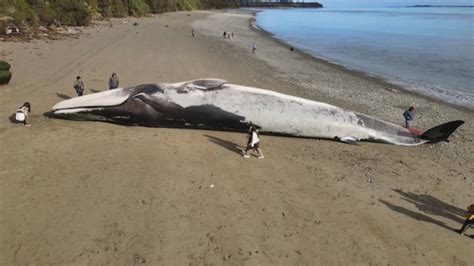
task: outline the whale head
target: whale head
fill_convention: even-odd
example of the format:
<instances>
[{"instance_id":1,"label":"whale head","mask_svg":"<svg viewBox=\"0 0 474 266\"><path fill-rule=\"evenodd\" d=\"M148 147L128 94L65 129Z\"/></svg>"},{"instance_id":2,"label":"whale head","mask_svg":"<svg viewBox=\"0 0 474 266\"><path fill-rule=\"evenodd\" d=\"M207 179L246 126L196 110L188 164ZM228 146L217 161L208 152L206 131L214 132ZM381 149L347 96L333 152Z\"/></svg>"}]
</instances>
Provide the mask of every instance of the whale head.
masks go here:
<instances>
[{"instance_id":1,"label":"whale head","mask_svg":"<svg viewBox=\"0 0 474 266\"><path fill-rule=\"evenodd\" d=\"M145 84L129 88L120 88L87 95L73 98L58 103L52 107L52 112L54 116L68 119L79 120L85 120L106 121L118 123L125 122L130 123L130 121L157 118L161 115L157 110L144 103L145 98L152 97L159 99L163 92L162 86L155 84Z\"/></svg>"},{"instance_id":2,"label":"whale head","mask_svg":"<svg viewBox=\"0 0 474 266\"><path fill-rule=\"evenodd\" d=\"M120 88L73 98L57 103L52 109L53 115L57 117L74 120L104 121L122 124L152 126L175 126L193 124L205 124L210 117L221 122L224 120L239 121L245 118L230 114L212 105L188 106L182 106L171 100L169 94L180 94L184 98L192 98L206 91L220 89L227 81L215 79L200 79L191 81L171 84L144 84L129 88Z\"/></svg>"}]
</instances>

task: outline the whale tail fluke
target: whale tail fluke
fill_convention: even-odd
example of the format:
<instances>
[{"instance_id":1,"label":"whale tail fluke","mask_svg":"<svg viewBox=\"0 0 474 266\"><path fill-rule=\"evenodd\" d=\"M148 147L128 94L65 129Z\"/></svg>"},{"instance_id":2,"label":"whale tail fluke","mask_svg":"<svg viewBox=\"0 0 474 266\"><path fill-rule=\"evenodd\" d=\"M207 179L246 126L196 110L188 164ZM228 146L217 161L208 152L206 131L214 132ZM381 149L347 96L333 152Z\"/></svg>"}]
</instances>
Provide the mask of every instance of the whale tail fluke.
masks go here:
<instances>
[{"instance_id":1,"label":"whale tail fluke","mask_svg":"<svg viewBox=\"0 0 474 266\"><path fill-rule=\"evenodd\" d=\"M442 124L427 130L420 135L419 134L419 138L433 142L448 141L449 136L460 126L465 122L461 120L455 120L457 121L453 121Z\"/></svg>"}]
</instances>

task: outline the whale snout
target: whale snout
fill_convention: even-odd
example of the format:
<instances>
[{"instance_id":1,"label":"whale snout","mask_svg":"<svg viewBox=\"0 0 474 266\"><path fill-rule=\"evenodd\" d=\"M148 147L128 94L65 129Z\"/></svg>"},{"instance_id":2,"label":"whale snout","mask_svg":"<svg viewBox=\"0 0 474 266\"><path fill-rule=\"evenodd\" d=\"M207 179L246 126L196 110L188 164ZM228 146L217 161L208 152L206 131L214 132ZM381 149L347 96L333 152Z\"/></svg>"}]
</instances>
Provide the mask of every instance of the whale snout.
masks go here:
<instances>
[{"instance_id":1,"label":"whale snout","mask_svg":"<svg viewBox=\"0 0 474 266\"><path fill-rule=\"evenodd\" d=\"M131 93L129 89L118 88L120 89L105 91L77 97L70 99L62 101L58 103L52 107L52 113L57 116L61 117L70 118L80 118L81 116L93 114L103 110L109 107L117 106L122 104L129 98Z\"/></svg>"}]
</instances>

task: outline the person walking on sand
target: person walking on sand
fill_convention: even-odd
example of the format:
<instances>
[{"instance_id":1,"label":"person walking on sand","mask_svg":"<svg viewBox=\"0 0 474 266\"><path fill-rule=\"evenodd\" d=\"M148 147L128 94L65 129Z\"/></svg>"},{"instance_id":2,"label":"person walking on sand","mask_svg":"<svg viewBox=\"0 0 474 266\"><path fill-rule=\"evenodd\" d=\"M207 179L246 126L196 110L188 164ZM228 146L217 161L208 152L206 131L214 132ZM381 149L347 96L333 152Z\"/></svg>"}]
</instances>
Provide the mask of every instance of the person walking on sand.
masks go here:
<instances>
[{"instance_id":1,"label":"person walking on sand","mask_svg":"<svg viewBox=\"0 0 474 266\"><path fill-rule=\"evenodd\" d=\"M227 38L227 33L228 32L224 31L223 36L225 38Z\"/></svg>"},{"instance_id":2,"label":"person walking on sand","mask_svg":"<svg viewBox=\"0 0 474 266\"><path fill-rule=\"evenodd\" d=\"M29 126L29 121L28 116L31 111L31 106L29 102L25 102L23 105L18 108L15 114L15 120L21 123L23 123L24 126Z\"/></svg>"},{"instance_id":3,"label":"person walking on sand","mask_svg":"<svg viewBox=\"0 0 474 266\"><path fill-rule=\"evenodd\" d=\"M464 234L469 227L474 227L474 204L472 204L466 209L468 210L468 214L462 227L458 230L456 231L458 232L462 235L464 235Z\"/></svg>"},{"instance_id":4,"label":"person walking on sand","mask_svg":"<svg viewBox=\"0 0 474 266\"><path fill-rule=\"evenodd\" d=\"M109 90L115 89L119 87L119 80L116 74L117 73L112 73L112 74L109 80Z\"/></svg>"},{"instance_id":5,"label":"person walking on sand","mask_svg":"<svg viewBox=\"0 0 474 266\"><path fill-rule=\"evenodd\" d=\"M405 119L405 125L407 129L410 129L410 125L413 120L414 122L415 114L416 111L414 105L408 108L403 114L403 115Z\"/></svg>"},{"instance_id":6,"label":"person walking on sand","mask_svg":"<svg viewBox=\"0 0 474 266\"><path fill-rule=\"evenodd\" d=\"M193 28L191 32L193 38L194 36L195 38L195 33Z\"/></svg>"},{"instance_id":7,"label":"person walking on sand","mask_svg":"<svg viewBox=\"0 0 474 266\"><path fill-rule=\"evenodd\" d=\"M78 76L77 75L76 80L74 83L74 88L78 96L82 96L85 89L85 87L83 82L80 76Z\"/></svg>"},{"instance_id":8,"label":"person walking on sand","mask_svg":"<svg viewBox=\"0 0 474 266\"><path fill-rule=\"evenodd\" d=\"M256 53L256 49L257 49L255 41L252 46L252 53Z\"/></svg>"},{"instance_id":9,"label":"person walking on sand","mask_svg":"<svg viewBox=\"0 0 474 266\"><path fill-rule=\"evenodd\" d=\"M257 126L250 123L250 127L248 133L248 140L246 148L242 153L243 153L243 157L248 158L250 157L249 152L249 151L253 150L257 152L258 156L259 159L263 159L264 157L260 147L259 130Z\"/></svg>"}]
</instances>

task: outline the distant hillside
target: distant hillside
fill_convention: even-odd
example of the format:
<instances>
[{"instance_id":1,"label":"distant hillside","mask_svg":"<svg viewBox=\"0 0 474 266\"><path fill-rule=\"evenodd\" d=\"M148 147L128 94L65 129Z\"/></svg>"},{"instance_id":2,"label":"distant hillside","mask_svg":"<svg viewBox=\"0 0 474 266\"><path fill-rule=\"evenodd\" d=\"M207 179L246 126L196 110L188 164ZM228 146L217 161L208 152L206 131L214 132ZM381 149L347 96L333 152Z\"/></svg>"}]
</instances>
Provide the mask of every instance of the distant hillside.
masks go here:
<instances>
[{"instance_id":1,"label":"distant hillside","mask_svg":"<svg viewBox=\"0 0 474 266\"><path fill-rule=\"evenodd\" d=\"M24 23L32 25L37 24L50 24L56 21L64 25L77 26L88 25L92 17L111 17L142 16L151 13L159 13L173 11L204 9L219 8L238 7L238 0L0 0L0 19L4 16L12 17L17 25Z\"/></svg>"},{"instance_id":2,"label":"distant hillside","mask_svg":"<svg viewBox=\"0 0 474 266\"><path fill-rule=\"evenodd\" d=\"M243 7L247 7L268 8L321 8L324 6L323 5L317 2L279 2L263 1L259 2L241 1L241 6Z\"/></svg>"}]
</instances>

